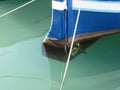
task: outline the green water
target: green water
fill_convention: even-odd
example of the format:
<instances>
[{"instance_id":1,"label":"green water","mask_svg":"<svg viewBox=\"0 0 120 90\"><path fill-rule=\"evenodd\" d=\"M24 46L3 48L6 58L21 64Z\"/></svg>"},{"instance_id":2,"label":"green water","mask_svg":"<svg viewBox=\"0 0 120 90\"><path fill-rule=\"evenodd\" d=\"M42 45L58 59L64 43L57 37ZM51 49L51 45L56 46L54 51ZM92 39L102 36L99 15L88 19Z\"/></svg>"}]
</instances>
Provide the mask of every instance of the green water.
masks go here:
<instances>
[{"instance_id":1,"label":"green water","mask_svg":"<svg viewBox=\"0 0 120 90\"><path fill-rule=\"evenodd\" d=\"M52 58L50 58L46 57L46 53L42 47L42 41L46 35L48 31L50 25L51 13L51 0L46 1L44 0L36 0L36 1L25 7L5 16L1 18L0 19L0 90L59 90L63 73L64 72L65 62L61 62ZM83 53L77 56L70 61L70 63L65 81L64 87L63 90L120 90L120 41L119 43L120 38L120 34L113 34L115 35L111 35L103 37L99 39L88 48L85 50L86 54ZM0 10L1 8L0 14L2 14L23 4L29 1L30 0L16 0L18 1L12 0L7 0L3 2L0 2Z\"/></svg>"},{"instance_id":2,"label":"green water","mask_svg":"<svg viewBox=\"0 0 120 90\"><path fill-rule=\"evenodd\" d=\"M73 60L70 62L69 69L67 74L67 78L65 86L65 90L74 90L72 89L81 90L118 90L120 89L120 44L119 40L120 38L120 34L115 34L113 35L107 36L100 39L92 45L87 49L86 50L86 54L82 54L78 56ZM117 89L118 87L119 89Z\"/></svg>"},{"instance_id":3,"label":"green water","mask_svg":"<svg viewBox=\"0 0 120 90\"><path fill-rule=\"evenodd\" d=\"M23 4L24 3L28 2L29 1L31 0L16 0L18 1L14 0L3 0L5 1L0 1L0 15L2 15L2 14L7 12L8 11L13 9Z\"/></svg>"},{"instance_id":4,"label":"green water","mask_svg":"<svg viewBox=\"0 0 120 90\"><path fill-rule=\"evenodd\" d=\"M0 46L5 47L3 46L8 46L14 43L18 42L22 40L29 39L35 37L39 37L47 32L49 28L50 24L51 11L50 6L51 8L50 0L49 3L47 3L42 0L36 0L36 1L16 11L1 18L0 19L0 31L1 29L0 36ZM18 6L22 5L22 4L18 5L17 1L15 3L10 3L10 4L12 8L16 8L16 6ZM8 7L9 9L9 3L8 4L7 1L6 2L4 5L5 9ZM14 0L8 0L9 1L14 2ZM22 3L21 0L18 1L20 3ZM23 0L23 4L25 3L25 0ZM1 4L3 3L2 1ZM4 11L3 9L2 11Z\"/></svg>"}]
</instances>

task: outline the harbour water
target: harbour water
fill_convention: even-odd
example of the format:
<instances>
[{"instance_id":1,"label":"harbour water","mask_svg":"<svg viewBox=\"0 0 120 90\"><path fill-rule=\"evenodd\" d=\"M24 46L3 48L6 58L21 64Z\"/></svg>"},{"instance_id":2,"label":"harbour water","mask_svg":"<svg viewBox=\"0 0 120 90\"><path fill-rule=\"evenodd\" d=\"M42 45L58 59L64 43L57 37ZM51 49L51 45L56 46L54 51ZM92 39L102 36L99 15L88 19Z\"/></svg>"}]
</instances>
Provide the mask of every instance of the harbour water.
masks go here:
<instances>
[{"instance_id":1,"label":"harbour water","mask_svg":"<svg viewBox=\"0 0 120 90\"><path fill-rule=\"evenodd\" d=\"M37 0L32 3L7 15L0 18L0 90L59 90L64 70L65 66L65 60L60 61L55 58L49 57L47 57L47 53L42 45L42 41L45 37L49 29L51 20L51 0ZM85 50L86 53L82 53L73 58L70 62L68 69L67 74L64 85L63 90L120 90L120 38L120 34L118 33L119 34L115 34L102 37L92 44L86 49ZM17 7L30 1L30 0L6 0L0 2L0 10L1 8L0 15L1 15Z\"/></svg>"}]
</instances>

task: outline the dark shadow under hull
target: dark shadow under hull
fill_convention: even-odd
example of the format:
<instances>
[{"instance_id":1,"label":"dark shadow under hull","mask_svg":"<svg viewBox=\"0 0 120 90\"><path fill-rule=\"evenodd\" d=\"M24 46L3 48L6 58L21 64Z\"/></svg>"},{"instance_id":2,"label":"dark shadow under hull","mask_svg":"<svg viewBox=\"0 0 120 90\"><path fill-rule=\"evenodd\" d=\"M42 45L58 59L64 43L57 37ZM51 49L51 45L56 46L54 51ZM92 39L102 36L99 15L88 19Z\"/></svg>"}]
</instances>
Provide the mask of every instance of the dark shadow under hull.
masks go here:
<instances>
[{"instance_id":1,"label":"dark shadow under hull","mask_svg":"<svg viewBox=\"0 0 120 90\"><path fill-rule=\"evenodd\" d=\"M119 33L120 31L120 29L116 29L114 30L110 30L97 32L93 32L89 33L81 34L76 35L74 42L73 51L72 52L71 59L75 57L81 53L86 53L85 50L86 49L91 45L97 40L101 37L107 35L113 34L115 33ZM46 38L43 43L44 48L43 46L43 48L45 52L47 57L53 58L61 61L66 61L67 56L69 51L72 40L72 37L71 37L67 39L69 40L68 41L67 44L65 39L59 40L52 39L50 38ZM77 47L76 46L77 44L81 45ZM65 46L67 46L67 50L66 51ZM76 49L75 51L74 49L75 47Z\"/></svg>"},{"instance_id":2,"label":"dark shadow under hull","mask_svg":"<svg viewBox=\"0 0 120 90\"><path fill-rule=\"evenodd\" d=\"M52 58L56 60L63 61L61 62L66 62L67 56L69 52L69 47L66 51L65 48L60 48L45 44L43 44L42 47L42 49L44 53L44 55L50 58ZM80 43L80 47L79 47L75 50L72 52L71 59L72 59L81 53L85 53L85 54L88 52L85 52L86 49L96 41L101 37L97 38L96 38L89 40L84 41Z\"/></svg>"}]
</instances>

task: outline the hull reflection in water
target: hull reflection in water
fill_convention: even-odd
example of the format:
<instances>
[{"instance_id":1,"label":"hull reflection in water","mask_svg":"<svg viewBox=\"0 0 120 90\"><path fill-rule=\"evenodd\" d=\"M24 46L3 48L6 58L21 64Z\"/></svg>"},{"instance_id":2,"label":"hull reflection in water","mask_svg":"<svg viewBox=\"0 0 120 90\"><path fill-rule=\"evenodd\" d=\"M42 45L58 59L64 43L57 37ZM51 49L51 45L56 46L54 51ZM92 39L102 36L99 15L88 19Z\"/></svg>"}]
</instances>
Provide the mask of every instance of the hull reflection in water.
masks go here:
<instances>
[{"instance_id":1,"label":"hull reflection in water","mask_svg":"<svg viewBox=\"0 0 120 90\"><path fill-rule=\"evenodd\" d=\"M53 59L59 60L65 62L66 62L66 59L69 52L69 48L68 50L65 50L65 48L61 48L48 45L44 43L42 46L43 53L44 52L46 53L42 55L44 55L50 58L55 58ZM88 53L84 50L86 49L96 41L100 38L93 38L95 39L91 39L81 43L80 46L81 47L76 47L76 49L74 49L75 47L75 45L72 52L71 59L75 58L75 57L81 53L86 53L84 54Z\"/></svg>"}]
</instances>

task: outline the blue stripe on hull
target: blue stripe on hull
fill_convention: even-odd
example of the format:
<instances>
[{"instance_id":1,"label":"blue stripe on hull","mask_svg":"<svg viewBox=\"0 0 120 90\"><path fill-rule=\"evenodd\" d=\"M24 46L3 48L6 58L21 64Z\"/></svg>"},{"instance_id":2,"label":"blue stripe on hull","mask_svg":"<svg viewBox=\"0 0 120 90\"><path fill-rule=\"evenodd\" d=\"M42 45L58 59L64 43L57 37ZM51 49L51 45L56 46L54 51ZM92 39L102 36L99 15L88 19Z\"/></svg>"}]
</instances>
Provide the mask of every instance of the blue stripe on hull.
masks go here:
<instances>
[{"instance_id":1,"label":"blue stripe on hull","mask_svg":"<svg viewBox=\"0 0 120 90\"><path fill-rule=\"evenodd\" d=\"M97 12L81 11L80 19L79 22L77 30L77 34L82 34L92 32L97 32L102 31L115 29L119 29L120 27L120 13L109 13ZM66 33L65 26L66 25L65 22L65 11L63 11L53 10L53 18L52 23L49 34L48 33L48 37L59 39L61 39L65 38ZM68 21L68 37L72 36L73 34L73 32L76 20L77 15L77 11L75 10L71 12L74 13L69 15L71 16L68 16L69 20Z\"/></svg>"},{"instance_id":2,"label":"blue stripe on hull","mask_svg":"<svg viewBox=\"0 0 120 90\"><path fill-rule=\"evenodd\" d=\"M109 12L105 12L89 11L81 10L80 20L79 21L77 30L77 34L83 34L91 32L97 32L109 30L116 29L120 29L120 12L116 13ZM72 0L67 0L68 4L67 2L67 12L68 10L67 18L68 18L66 22L66 16L65 18L66 12L65 10L57 10L53 9L52 14L52 22L51 27L49 31L48 36L49 38L64 39L66 36L66 28L68 31L67 33L69 38L70 37L73 35L73 32L76 20L78 10L77 12L77 10L73 10L72 7ZM93 1L120 1L120 0L90 0ZM60 2L65 0L53 0L55 1L59 1Z\"/></svg>"},{"instance_id":3,"label":"blue stripe on hull","mask_svg":"<svg viewBox=\"0 0 120 90\"><path fill-rule=\"evenodd\" d=\"M77 30L77 34L80 34L92 32L97 32L102 31L115 29L119 29L120 27L120 13L107 13L97 12L81 11L80 19L79 22ZM69 25L69 31L68 35L69 37L72 36L74 27L75 25L77 15L77 11L73 11L73 16L71 16L71 18L68 25Z\"/></svg>"},{"instance_id":4,"label":"blue stripe on hull","mask_svg":"<svg viewBox=\"0 0 120 90\"><path fill-rule=\"evenodd\" d=\"M52 25L51 25L49 33L48 32L48 37L59 39L65 38L65 11L63 11L53 10L52 17Z\"/></svg>"}]
</instances>

